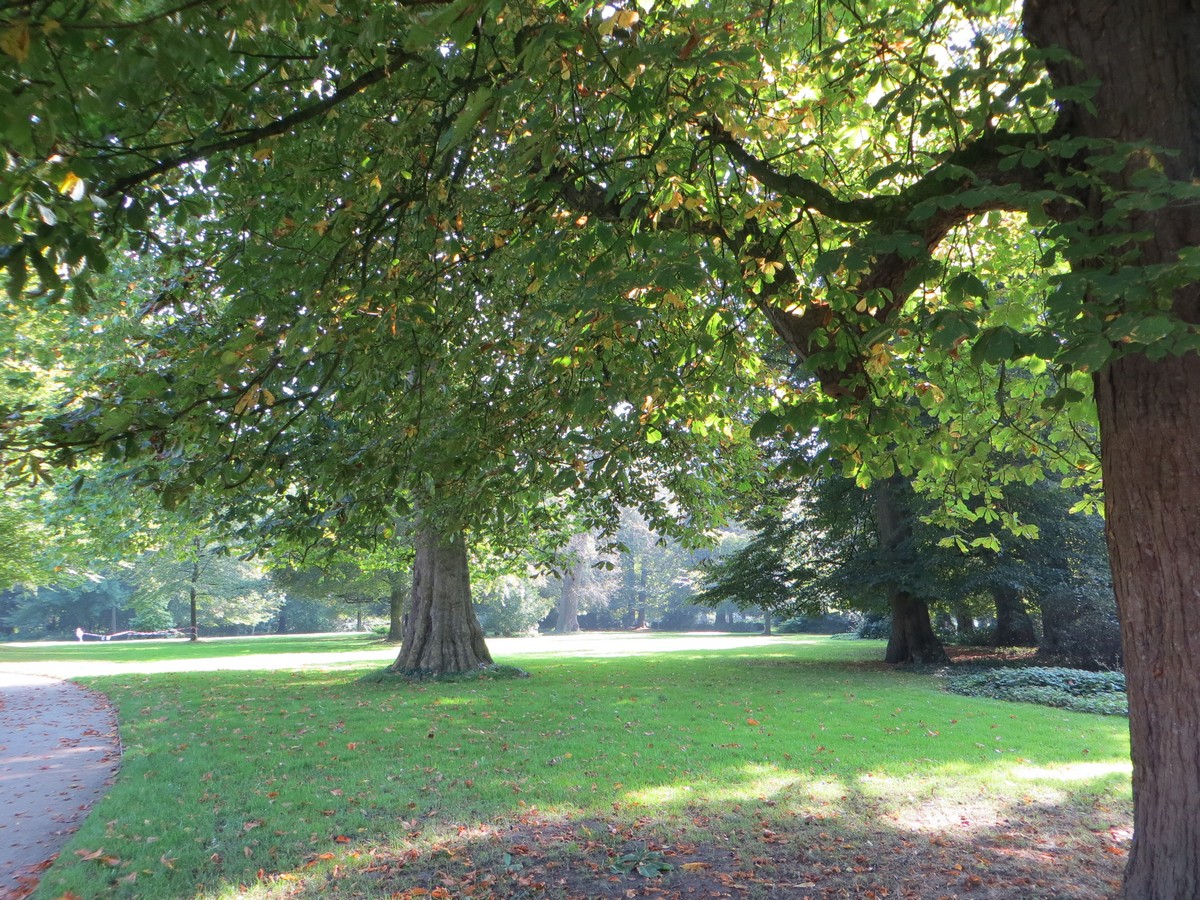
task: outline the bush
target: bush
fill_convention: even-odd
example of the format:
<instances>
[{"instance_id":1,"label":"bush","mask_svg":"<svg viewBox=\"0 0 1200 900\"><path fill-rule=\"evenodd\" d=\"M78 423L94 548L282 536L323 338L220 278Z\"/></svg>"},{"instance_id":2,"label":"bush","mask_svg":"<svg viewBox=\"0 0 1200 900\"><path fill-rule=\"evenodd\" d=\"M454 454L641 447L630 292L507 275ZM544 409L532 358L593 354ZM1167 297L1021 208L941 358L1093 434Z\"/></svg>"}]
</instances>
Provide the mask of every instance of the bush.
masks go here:
<instances>
[{"instance_id":1,"label":"bush","mask_svg":"<svg viewBox=\"0 0 1200 900\"><path fill-rule=\"evenodd\" d=\"M1075 668L1100 669L1118 669L1122 664L1121 631L1111 587L1085 584L1053 592L1041 600L1043 633L1039 648L1043 656Z\"/></svg>"},{"instance_id":2,"label":"bush","mask_svg":"<svg viewBox=\"0 0 1200 900\"><path fill-rule=\"evenodd\" d=\"M534 583L510 574L498 578L476 593L475 608L481 626L486 633L503 636L525 636L537 633L538 624L554 605L555 599L541 595Z\"/></svg>"},{"instance_id":3,"label":"bush","mask_svg":"<svg viewBox=\"0 0 1200 900\"><path fill-rule=\"evenodd\" d=\"M864 639L890 639L892 622L890 615L879 613L869 613L863 616L862 622L857 629L859 638Z\"/></svg>"},{"instance_id":4,"label":"bush","mask_svg":"<svg viewBox=\"0 0 1200 900\"><path fill-rule=\"evenodd\" d=\"M1069 668L1029 667L990 669L949 675L946 689L958 694L1019 702L1027 702L1084 712L1108 715L1128 715L1125 678L1120 672L1094 672Z\"/></svg>"},{"instance_id":5,"label":"bush","mask_svg":"<svg viewBox=\"0 0 1200 900\"><path fill-rule=\"evenodd\" d=\"M780 633L802 633L831 635L845 633L854 631L860 627L862 619L861 613L829 613L822 615L793 617L785 621L775 628Z\"/></svg>"}]
</instances>

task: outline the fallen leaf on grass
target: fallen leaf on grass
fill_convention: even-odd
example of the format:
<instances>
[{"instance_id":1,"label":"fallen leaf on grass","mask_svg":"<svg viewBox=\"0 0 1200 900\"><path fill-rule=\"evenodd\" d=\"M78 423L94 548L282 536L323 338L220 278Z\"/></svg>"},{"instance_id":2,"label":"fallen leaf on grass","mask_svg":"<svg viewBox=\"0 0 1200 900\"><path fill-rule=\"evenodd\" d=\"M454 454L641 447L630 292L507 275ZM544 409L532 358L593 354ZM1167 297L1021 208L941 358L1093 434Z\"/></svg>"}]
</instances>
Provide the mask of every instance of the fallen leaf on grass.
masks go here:
<instances>
[{"instance_id":1,"label":"fallen leaf on grass","mask_svg":"<svg viewBox=\"0 0 1200 900\"><path fill-rule=\"evenodd\" d=\"M704 862L689 862L681 865L680 869L687 872L694 872L709 869L712 867L710 863Z\"/></svg>"}]
</instances>

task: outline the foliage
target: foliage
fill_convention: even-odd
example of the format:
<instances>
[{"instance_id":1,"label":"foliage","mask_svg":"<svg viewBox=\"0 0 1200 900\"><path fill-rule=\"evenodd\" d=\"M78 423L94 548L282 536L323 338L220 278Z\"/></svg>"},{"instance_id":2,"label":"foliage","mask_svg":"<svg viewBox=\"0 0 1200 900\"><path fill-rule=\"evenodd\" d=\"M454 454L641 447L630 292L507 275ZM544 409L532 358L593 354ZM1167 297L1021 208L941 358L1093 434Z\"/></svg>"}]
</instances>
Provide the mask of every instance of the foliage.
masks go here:
<instances>
[{"instance_id":1,"label":"foliage","mask_svg":"<svg viewBox=\"0 0 1200 900\"><path fill-rule=\"evenodd\" d=\"M830 635L856 633L863 620L862 615L851 613L828 613L818 616L803 616L791 618L775 626L775 630L782 634L801 633Z\"/></svg>"},{"instance_id":2,"label":"foliage","mask_svg":"<svg viewBox=\"0 0 1200 900\"><path fill-rule=\"evenodd\" d=\"M502 575L473 588L473 600L480 623L486 633L505 636L520 636L536 633L538 624L554 606L555 600L540 589L540 585L529 579L513 575Z\"/></svg>"},{"instance_id":3,"label":"foliage","mask_svg":"<svg viewBox=\"0 0 1200 900\"><path fill-rule=\"evenodd\" d=\"M862 621L857 630L858 637L862 639L887 639L891 633L892 627L891 617L885 614L877 613L868 613L863 616Z\"/></svg>"},{"instance_id":4,"label":"foliage","mask_svg":"<svg viewBox=\"0 0 1200 900\"><path fill-rule=\"evenodd\" d=\"M211 626L234 625L253 625L269 621L283 603L283 595L273 588L265 572L257 566L231 554L226 546L206 543L197 538L182 545L175 545L144 555L133 563L131 578L136 587L130 602L138 612L138 621L150 627L161 627L165 624L185 626L190 624L189 604L196 601L203 612L202 622Z\"/></svg>"},{"instance_id":5,"label":"foliage","mask_svg":"<svg viewBox=\"0 0 1200 900\"><path fill-rule=\"evenodd\" d=\"M1105 715L1128 715L1125 675L1118 672L1096 672L1064 668L1026 667L1022 668L1003 668L964 673L952 673L947 678L947 689L958 694L1037 704Z\"/></svg>"},{"instance_id":6,"label":"foliage","mask_svg":"<svg viewBox=\"0 0 1200 900\"><path fill-rule=\"evenodd\" d=\"M0 533L5 537L0 542L0 590L19 584L35 584L46 579L48 573L38 562L39 529L31 513L32 504L15 504L7 493L0 500Z\"/></svg>"},{"instance_id":7,"label":"foliage","mask_svg":"<svg viewBox=\"0 0 1200 900\"><path fill-rule=\"evenodd\" d=\"M610 871L619 874L628 874L635 873L647 878L657 877L674 869L674 865L667 860L661 851L648 849L645 843L640 843L632 851L621 856L610 865Z\"/></svg>"},{"instance_id":8,"label":"foliage","mask_svg":"<svg viewBox=\"0 0 1200 900\"><path fill-rule=\"evenodd\" d=\"M59 580L55 583L8 592L9 606L2 623L13 631L13 636L23 640L50 637L60 639L73 639L76 628L83 628L85 632L102 634L114 632L137 624L128 611L133 588L125 571L116 569L103 574L91 573L87 576Z\"/></svg>"}]
</instances>

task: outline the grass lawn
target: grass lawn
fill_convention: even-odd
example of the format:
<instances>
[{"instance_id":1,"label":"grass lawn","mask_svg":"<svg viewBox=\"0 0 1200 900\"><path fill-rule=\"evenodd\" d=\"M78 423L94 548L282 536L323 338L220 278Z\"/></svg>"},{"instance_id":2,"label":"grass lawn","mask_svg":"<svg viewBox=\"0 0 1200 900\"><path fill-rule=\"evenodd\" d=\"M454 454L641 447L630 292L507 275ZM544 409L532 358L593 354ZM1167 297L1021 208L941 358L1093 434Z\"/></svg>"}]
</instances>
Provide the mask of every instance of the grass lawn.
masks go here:
<instances>
[{"instance_id":1,"label":"grass lawn","mask_svg":"<svg viewBox=\"0 0 1200 900\"><path fill-rule=\"evenodd\" d=\"M877 662L883 644L784 635L751 647L705 638L690 645L652 639L620 643L621 655L569 655L551 639L496 643L498 662L522 666L532 678L410 685L361 682L379 663L348 668L122 675L81 680L107 694L118 709L126 755L117 786L97 805L35 896L187 898L254 897L765 897L950 898L1107 897L1120 879L1130 824L1128 741L1125 720L947 694L930 675L891 671Z\"/></svg>"},{"instance_id":2,"label":"grass lawn","mask_svg":"<svg viewBox=\"0 0 1200 900\"><path fill-rule=\"evenodd\" d=\"M347 653L378 649L385 646L377 635L370 634L325 634L321 635L270 635L230 638L204 638L195 642L184 639L117 640L113 641L0 643L0 664L45 662L49 661L130 663L238 657L291 653Z\"/></svg>"}]
</instances>

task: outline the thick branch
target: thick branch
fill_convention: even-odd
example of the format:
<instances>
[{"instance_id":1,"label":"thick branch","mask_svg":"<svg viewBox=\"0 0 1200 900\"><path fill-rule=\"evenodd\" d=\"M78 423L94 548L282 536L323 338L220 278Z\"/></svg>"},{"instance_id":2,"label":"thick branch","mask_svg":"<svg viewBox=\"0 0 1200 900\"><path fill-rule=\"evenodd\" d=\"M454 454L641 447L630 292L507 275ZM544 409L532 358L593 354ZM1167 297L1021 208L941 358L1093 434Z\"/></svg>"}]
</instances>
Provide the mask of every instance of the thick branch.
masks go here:
<instances>
[{"instance_id":1,"label":"thick branch","mask_svg":"<svg viewBox=\"0 0 1200 900\"><path fill-rule=\"evenodd\" d=\"M770 163L752 154L714 117L703 124L712 142L724 149L732 161L774 193L799 201L806 207L828 218L845 223L869 223L894 222L908 217L920 203L986 184L997 186L1016 186L1028 190L1044 186L1044 173L1019 165L1003 171L998 165L1005 156L1042 143L1046 137L1033 134L1012 133L998 130L976 139L951 153L914 183L895 194L841 199L820 183L799 175L781 172Z\"/></svg>"}]
</instances>

